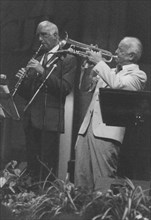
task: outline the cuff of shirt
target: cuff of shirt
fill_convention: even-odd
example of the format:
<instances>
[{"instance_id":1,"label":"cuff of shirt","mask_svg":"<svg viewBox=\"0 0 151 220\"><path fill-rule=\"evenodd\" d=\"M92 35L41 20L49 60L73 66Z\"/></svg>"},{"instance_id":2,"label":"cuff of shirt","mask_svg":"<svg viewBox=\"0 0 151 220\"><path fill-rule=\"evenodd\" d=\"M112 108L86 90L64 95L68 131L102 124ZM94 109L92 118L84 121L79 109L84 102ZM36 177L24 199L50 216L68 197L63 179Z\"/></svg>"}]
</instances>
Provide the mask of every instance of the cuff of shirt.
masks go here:
<instances>
[{"instance_id":1,"label":"cuff of shirt","mask_svg":"<svg viewBox=\"0 0 151 220\"><path fill-rule=\"evenodd\" d=\"M93 71L100 76L101 76L101 72L104 71L105 68L106 70L111 68L102 60L100 61L94 66Z\"/></svg>"},{"instance_id":2,"label":"cuff of shirt","mask_svg":"<svg viewBox=\"0 0 151 220\"><path fill-rule=\"evenodd\" d=\"M100 61L94 66L93 71L98 72L98 68L99 70L102 66L103 65L106 63L102 60Z\"/></svg>"}]
</instances>

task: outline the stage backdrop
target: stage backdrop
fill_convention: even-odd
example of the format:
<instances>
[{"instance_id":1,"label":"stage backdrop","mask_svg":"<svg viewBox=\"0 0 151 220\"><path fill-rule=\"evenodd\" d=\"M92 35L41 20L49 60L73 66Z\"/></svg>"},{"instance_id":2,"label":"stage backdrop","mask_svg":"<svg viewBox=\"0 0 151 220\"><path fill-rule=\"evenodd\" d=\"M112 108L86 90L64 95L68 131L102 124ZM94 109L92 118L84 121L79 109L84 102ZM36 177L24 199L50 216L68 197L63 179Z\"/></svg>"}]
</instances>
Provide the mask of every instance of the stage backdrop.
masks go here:
<instances>
[{"instance_id":1,"label":"stage backdrop","mask_svg":"<svg viewBox=\"0 0 151 220\"><path fill-rule=\"evenodd\" d=\"M18 70L22 67L25 67L28 61L36 49L37 45L37 41L35 34L37 24L41 21L47 19L57 24L62 34L66 30L70 38L83 43L97 45L101 48L114 52L120 40L126 35L138 37L142 42L144 46L144 52L140 64L142 68L148 74L148 82L145 90L151 90L151 82L150 78L151 70L151 54L150 50L151 44L151 15L150 17L151 4L149 0L131 1L110 0L90 1L75 1L69 0L65 1L57 0L35 0L31 1L23 0L1 0L1 47L0 51L1 55L0 68L1 74L6 74L8 78L10 91L12 90L16 82L15 75ZM70 120L66 120L66 133L61 137L60 150L60 156L59 175L61 178L65 178L68 160L73 159L74 161L74 147L78 130L86 110L88 104L91 98L91 94L81 93L78 88L80 73L80 69L78 65L75 81L75 87L73 93L68 97L66 105L66 117L69 116ZM3 138L3 141L7 139L6 144L10 149L11 154L6 157L6 161L11 159L24 160L24 144L25 146L24 134L21 122L11 121L8 125L9 128L5 134L6 138ZM140 156L141 163L147 161L140 173L143 173L145 167L149 168L149 159L148 152L150 152L149 128L145 130L145 139L147 140L144 147L144 141L141 146L137 146L140 153L143 152L143 160ZM18 96L15 97L15 102L20 113L23 111L24 101ZM131 153L131 149L136 149L135 145L124 153L126 158L130 158ZM136 173L136 164L139 162L135 159L135 164L133 169L132 178ZM144 178L148 177L148 173Z\"/></svg>"}]
</instances>

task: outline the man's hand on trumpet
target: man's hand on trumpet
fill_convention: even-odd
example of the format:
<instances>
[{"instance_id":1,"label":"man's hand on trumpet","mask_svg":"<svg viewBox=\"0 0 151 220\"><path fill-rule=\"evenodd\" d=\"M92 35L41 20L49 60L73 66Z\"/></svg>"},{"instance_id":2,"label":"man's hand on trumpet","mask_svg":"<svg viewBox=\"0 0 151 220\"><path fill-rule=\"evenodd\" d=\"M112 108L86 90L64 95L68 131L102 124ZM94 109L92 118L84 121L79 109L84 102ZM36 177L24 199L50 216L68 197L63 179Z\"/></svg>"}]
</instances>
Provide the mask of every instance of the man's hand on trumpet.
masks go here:
<instances>
[{"instance_id":1,"label":"man's hand on trumpet","mask_svg":"<svg viewBox=\"0 0 151 220\"><path fill-rule=\"evenodd\" d=\"M100 61L103 60L101 51L97 52L93 51L89 50L91 51L87 51L86 53L88 56L88 60L94 64L96 64Z\"/></svg>"}]
</instances>

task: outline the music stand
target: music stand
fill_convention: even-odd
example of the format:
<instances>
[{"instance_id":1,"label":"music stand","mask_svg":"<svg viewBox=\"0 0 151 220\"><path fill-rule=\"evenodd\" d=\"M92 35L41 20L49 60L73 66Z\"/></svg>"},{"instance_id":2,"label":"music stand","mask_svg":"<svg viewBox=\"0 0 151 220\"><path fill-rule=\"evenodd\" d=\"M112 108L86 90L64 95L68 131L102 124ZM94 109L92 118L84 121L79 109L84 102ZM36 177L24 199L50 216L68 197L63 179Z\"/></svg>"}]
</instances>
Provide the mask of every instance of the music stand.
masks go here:
<instances>
[{"instance_id":1,"label":"music stand","mask_svg":"<svg viewBox=\"0 0 151 220\"><path fill-rule=\"evenodd\" d=\"M138 146L142 144L144 149L144 144L148 144L149 140L142 140L142 129L147 128L147 129L151 127L151 92L149 91L130 91L124 90L106 89L100 88L100 93L99 100L100 102L103 121L106 124L110 126L120 126L129 128L128 130L131 132L135 131L135 133L130 136L126 136L131 138L129 143L125 142L123 143L125 144L129 144L123 148L121 148L121 151L126 148L130 145L133 149L139 149L139 147ZM134 176L139 176L140 179L140 173L139 173ZM150 161L150 155L148 159L146 160ZM148 165L150 171L150 165L147 164L148 169ZM144 163L144 167L146 168L146 164ZM133 170L133 166L129 169ZM141 158L139 154L135 155L139 155L139 159ZM112 183L113 187L114 187L114 182ZM116 180L115 182L115 187L116 185ZM124 162L121 159L122 163ZM120 167L119 171L122 168ZM124 155L124 157L122 159L126 157ZM127 134L130 135L130 133ZM147 147L150 148L150 146ZM137 162L137 160L134 161ZM137 166L137 164L134 165ZM144 131L143 134L144 136ZM131 160L126 160L129 161ZM150 180L150 175L149 178Z\"/></svg>"},{"instance_id":2,"label":"music stand","mask_svg":"<svg viewBox=\"0 0 151 220\"><path fill-rule=\"evenodd\" d=\"M0 85L0 119L3 118L11 118L15 120L19 120L20 118L18 111L11 95L7 86L8 85Z\"/></svg>"},{"instance_id":3,"label":"music stand","mask_svg":"<svg viewBox=\"0 0 151 220\"><path fill-rule=\"evenodd\" d=\"M7 133L8 125L8 119L19 120L20 120L20 117L15 104L12 97L10 93L7 85L0 85L0 161L1 161L0 165L2 166L2 164L5 157L6 160L6 151L8 155L9 149L7 149L6 142L8 142L8 138L6 134Z\"/></svg>"},{"instance_id":4,"label":"music stand","mask_svg":"<svg viewBox=\"0 0 151 220\"><path fill-rule=\"evenodd\" d=\"M145 121L150 120L151 116L151 92L149 91L130 91L124 90L106 89L100 88L100 94L99 99L101 107L102 114L103 120L104 123L111 126L129 126L138 125L145 122Z\"/></svg>"}]
</instances>

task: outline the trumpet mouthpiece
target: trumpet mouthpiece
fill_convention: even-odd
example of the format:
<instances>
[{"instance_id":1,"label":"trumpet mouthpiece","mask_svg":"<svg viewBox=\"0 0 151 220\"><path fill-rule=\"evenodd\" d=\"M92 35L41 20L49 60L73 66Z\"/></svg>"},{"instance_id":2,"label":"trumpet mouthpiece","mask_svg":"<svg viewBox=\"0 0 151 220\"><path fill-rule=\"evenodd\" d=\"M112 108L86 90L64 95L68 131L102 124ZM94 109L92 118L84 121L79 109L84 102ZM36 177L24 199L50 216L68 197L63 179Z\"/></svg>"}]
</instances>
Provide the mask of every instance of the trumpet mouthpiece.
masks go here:
<instances>
[{"instance_id":1,"label":"trumpet mouthpiece","mask_svg":"<svg viewBox=\"0 0 151 220\"><path fill-rule=\"evenodd\" d=\"M117 55L113 55L113 59L114 57L115 59L119 57Z\"/></svg>"}]
</instances>

